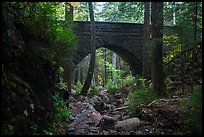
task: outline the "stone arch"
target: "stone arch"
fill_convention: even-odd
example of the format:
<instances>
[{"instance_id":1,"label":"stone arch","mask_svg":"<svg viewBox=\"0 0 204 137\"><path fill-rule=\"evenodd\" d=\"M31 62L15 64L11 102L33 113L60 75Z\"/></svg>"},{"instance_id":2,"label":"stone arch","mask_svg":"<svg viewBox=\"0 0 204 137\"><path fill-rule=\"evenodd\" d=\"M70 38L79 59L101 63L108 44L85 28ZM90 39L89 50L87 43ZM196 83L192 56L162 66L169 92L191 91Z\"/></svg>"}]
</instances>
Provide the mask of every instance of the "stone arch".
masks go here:
<instances>
[{"instance_id":1,"label":"stone arch","mask_svg":"<svg viewBox=\"0 0 204 137\"><path fill-rule=\"evenodd\" d=\"M140 74L142 74L142 59L143 37L143 25L141 24L127 23L121 23L99 22L95 22L96 40L96 49L103 47L115 52L116 53L124 59L130 66L133 75ZM77 37L77 43L78 47L76 52L73 58L74 67L87 55L90 53L91 49L91 44L90 46L91 41L90 22L77 21L78 26L74 28L74 32L76 33Z\"/></svg>"}]
</instances>

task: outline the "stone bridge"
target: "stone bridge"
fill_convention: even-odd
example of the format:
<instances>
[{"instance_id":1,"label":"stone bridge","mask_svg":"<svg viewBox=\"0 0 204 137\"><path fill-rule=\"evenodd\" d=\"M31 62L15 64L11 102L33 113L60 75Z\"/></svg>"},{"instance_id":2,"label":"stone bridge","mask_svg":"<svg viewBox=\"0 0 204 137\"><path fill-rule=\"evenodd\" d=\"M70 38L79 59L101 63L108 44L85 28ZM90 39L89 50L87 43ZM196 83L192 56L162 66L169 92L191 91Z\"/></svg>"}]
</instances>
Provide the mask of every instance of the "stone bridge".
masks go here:
<instances>
[{"instance_id":1,"label":"stone bridge","mask_svg":"<svg viewBox=\"0 0 204 137\"><path fill-rule=\"evenodd\" d=\"M142 73L142 57L143 49L142 51L143 45L143 24L128 23L124 23L102 22L96 22L95 24L96 36L96 49L103 47L113 51L123 58L130 66L130 67L132 71L133 75ZM73 58L74 67L75 66L85 57L90 53L91 49L91 35L90 22L79 21L75 21L76 25L74 29L75 32L77 36L78 42L77 44L78 46L77 50Z\"/></svg>"}]
</instances>

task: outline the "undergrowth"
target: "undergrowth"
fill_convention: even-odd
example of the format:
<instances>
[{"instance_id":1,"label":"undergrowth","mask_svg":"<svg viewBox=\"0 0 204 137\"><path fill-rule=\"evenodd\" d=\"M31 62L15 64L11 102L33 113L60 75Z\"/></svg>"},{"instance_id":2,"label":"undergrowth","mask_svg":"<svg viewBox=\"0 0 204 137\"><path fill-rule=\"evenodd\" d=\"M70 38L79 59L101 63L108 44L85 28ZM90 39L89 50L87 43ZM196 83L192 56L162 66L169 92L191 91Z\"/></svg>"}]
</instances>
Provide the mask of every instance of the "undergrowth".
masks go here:
<instances>
[{"instance_id":1,"label":"undergrowth","mask_svg":"<svg viewBox=\"0 0 204 137\"><path fill-rule=\"evenodd\" d=\"M60 134L58 130L58 128L62 127L61 126L61 123L66 123L67 125L70 121L69 122L69 117L73 115L70 109L68 108L67 107L67 102L62 99L59 94L60 93L55 93L57 94L53 95L54 105L55 108L54 117L53 123L50 125L49 129L44 131L45 134L48 135L56 135Z\"/></svg>"},{"instance_id":2,"label":"undergrowth","mask_svg":"<svg viewBox=\"0 0 204 137\"><path fill-rule=\"evenodd\" d=\"M154 100L156 99L156 95L148 88L150 87L145 86L144 82L143 84L143 79L139 76L137 76L131 80L132 82L131 86L130 84L130 89L131 91L125 100L126 111L128 115L138 115L139 111L146 105L150 103Z\"/></svg>"},{"instance_id":3,"label":"undergrowth","mask_svg":"<svg viewBox=\"0 0 204 137\"><path fill-rule=\"evenodd\" d=\"M187 134L194 134L201 135L202 133L202 86L200 85L201 86L197 86L195 91L193 93L189 98L181 99L180 104L179 102L180 114L183 120L184 124L184 129Z\"/></svg>"}]
</instances>

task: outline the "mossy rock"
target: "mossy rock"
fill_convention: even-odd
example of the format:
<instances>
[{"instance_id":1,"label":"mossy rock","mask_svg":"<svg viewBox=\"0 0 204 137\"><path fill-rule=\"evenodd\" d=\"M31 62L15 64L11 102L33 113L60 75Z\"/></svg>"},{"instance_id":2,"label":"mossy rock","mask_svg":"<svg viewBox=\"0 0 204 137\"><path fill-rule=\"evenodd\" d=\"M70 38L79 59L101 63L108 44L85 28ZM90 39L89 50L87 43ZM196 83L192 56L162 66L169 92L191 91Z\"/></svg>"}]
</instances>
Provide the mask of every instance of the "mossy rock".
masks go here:
<instances>
[{"instance_id":1,"label":"mossy rock","mask_svg":"<svg viewBox=\"0 0 204 137\"><path fill-rule=\"evenodd\" d=\"M27 91L30 91L33 95L34 93L31 87L18 76L12 73L9 73L5 76L7 76L9 82L9 86L11 86L11 88L15 89L16 87L16 85L21 85L27 89L29 90Z\"/></svg>"},{"instance_id":2,"label":"mossy rock","mask_svg":"<svg viewBox=\"0 0 204 137\"><path fill-rule=\"evenodd\" d=\"M29 97L33 97L33 99L35 95L36 96L29 84L24 81L18 76L15 74L11 73L7 73L6 75L8 80L8 88L12 90L11 91L15 92L20 96L22 97L27 96L28 98L28 102L29 100L32 104L32 99Z\"/></svg>"}]
</instances>

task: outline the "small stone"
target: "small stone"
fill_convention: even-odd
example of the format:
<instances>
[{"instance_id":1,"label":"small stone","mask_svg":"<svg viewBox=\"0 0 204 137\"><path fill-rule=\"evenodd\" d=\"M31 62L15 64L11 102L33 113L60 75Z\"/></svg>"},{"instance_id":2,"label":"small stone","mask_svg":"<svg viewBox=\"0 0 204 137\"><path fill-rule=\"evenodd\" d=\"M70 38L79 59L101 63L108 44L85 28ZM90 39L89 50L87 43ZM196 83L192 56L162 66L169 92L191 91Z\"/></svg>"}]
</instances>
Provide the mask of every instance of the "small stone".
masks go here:
<instances>
[{"instance_id":1,"label":"small stone","mask_svg":"<svg viewBox=\"0 0 204 137\"><path fill-rule=\"evenodd\" d=\"M90 132L94 133L98 133L99 132L99 128L97 127L91 127L89 128Z\"/></svg>"},{"instance_id":2,"label":"small stone","mask_svg":"<svg viewBox=\"0 0 204 137\"><path fill-rule=\"evenodd\" d=\"M69 128L68 127L68 132L72 132L75 131L75 128L73 127Z\"/></svg>"},{"instance_id":3,"label":"small stone","mask_svg":"<svg viewBox=\"0 0 204 137\"><path fill-rule=\"evenodd\" d=\"M110 116L104 115L103 118L104 121L109 122L114 122L112 123L116 122L116 118Z\"/></svg>"},{"instance_id":4,"label":"small stone","mask_svg":"<svg viewBox=\"0 0 204 137\"><path fill-rule=\"evenodd\" d=\"M146 132L149 132L149 129L145 129Z\"/></svg>"},{"instance_id":5,"label":"small stone","mask_svg":"<svg viewBox=\"0 0 204 137\"><path fill-rule=\"evenodd\" d=\"M70 121L71 120L74 120L76 118L73 116L69 116Z\"/></svg>"},{"instance_id":6,"label":"small stone","mask_svg":"<svg viewBox=\"0 0 204 137\"><path fill-rule=\"evenodd\" d=\"M110 134L113 135L114 135L118 132L115 130L110 130Z\"/></svg>"}]
</instances>

